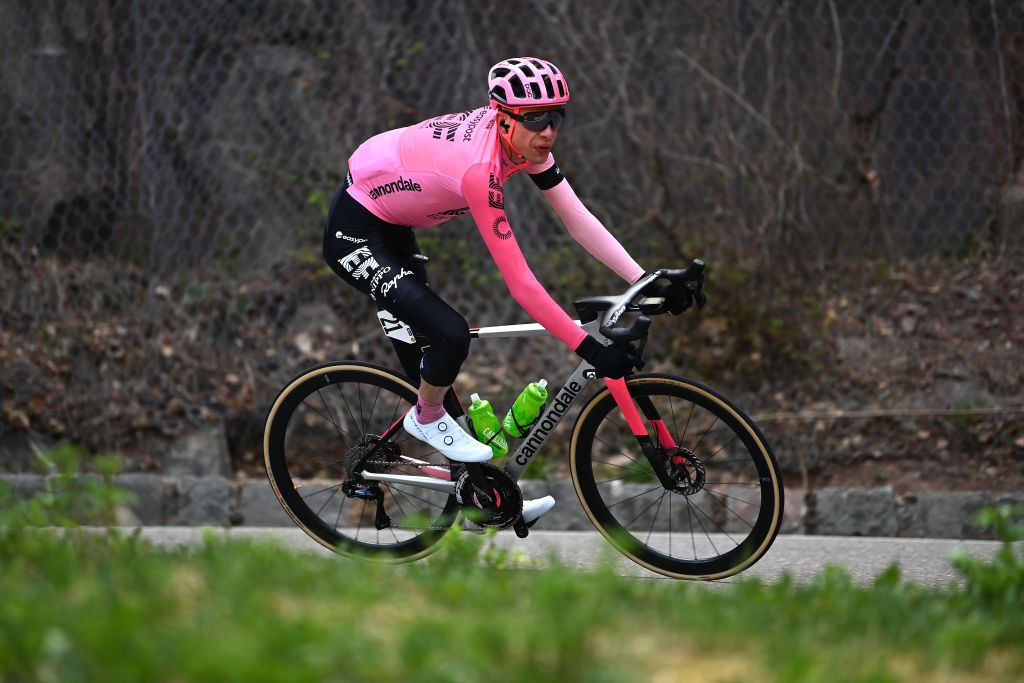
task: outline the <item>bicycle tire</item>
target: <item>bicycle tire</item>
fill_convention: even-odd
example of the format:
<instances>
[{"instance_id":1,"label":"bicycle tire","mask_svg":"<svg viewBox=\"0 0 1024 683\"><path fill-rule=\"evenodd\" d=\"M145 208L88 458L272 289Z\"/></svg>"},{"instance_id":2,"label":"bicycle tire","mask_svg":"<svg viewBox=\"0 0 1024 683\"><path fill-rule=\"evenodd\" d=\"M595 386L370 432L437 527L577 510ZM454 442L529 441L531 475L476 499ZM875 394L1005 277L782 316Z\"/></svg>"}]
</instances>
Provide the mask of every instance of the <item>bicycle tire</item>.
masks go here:
<instances>
[{"instance_id":1,"label":"bicycle tire","mask_svg":"<svg viewBox=\"0 0 1024 683\"><path fill-rule=\"evenodd\" d=\"M346 496L340 487L350 477L344 457L367 435L378 436L415 404L417 391L407 379L383 367L352 360L321 364L298 375L279 392L268 413L264 433L264 462L275 496L296 524L318 543L339 554L400 562L414 561L433 552L450 526L458 520L458 506L453 495L402 484L378 484L384 494L386 511L396 524L380 531L375 525L376 501ZM439 466L447 466L447 461L441 454L411 437L400 427L391 439L400 452ZM392 463L387 470L397 474L423 474L413 466ZM346 513L349 500L354 502Z\"/></svg>"},{"instance_id":2,"label":"bicycle tire","mask_svg":"<svg viewBox=\"0 0 1024 683\"><path fill-rule=\"evenodd\" d=\"M712 580L731 576L751 566L765 554L778 534L784 511L784 489L777 462L760 430L746 414L712 389L684 378L652 373L628 377L627 384L631 397L648 396L679 446L683 446L705 469L705 480L700 490L688 495L665 489L640 449L607 388L597 393L581 410L571 439L570 462L572 481L585 512L604 537L631 560L659 574L679 579ZM680 535L679 556L673 552L673 520ZM687 513L685 525L681 512L674 516L671 505L678 495L682 500L676 505ZM667 499L667 552L664 522L657 521ZM714 542L717 536L720 544L733 544L729 550L721 552ZM653 441L660 454L666 452L655 434ZM625 475L602 480L609 473ZM703 535L699 551L697 536Z\"/></svg>"}]
</instances>

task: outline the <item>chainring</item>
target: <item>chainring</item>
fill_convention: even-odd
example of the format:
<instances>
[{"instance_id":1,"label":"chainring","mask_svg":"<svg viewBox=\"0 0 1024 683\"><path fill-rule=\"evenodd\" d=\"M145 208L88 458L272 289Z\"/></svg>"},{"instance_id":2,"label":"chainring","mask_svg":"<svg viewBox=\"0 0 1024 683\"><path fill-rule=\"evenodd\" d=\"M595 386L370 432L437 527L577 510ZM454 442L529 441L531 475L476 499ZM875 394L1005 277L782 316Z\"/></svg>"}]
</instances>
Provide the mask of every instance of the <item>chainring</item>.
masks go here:
<instances>
[{"instance_id":1,"label":"chainring","mask_svg":"<svg viewBox=\"0 0 1024 683\"><path fill-rule=\"evenodd\" d=\"M481 469L484 478L491 487L491 494L497 498L497 507L491 510L484 511L476 501L476 496L467 471L463 471L456 481L455 492L456 500L467 514L468 518L480 527L501 529L509 527L521 516L523 504L522 492L518 486L505 471L491 465L481 464L476 466Z\"/></svg>"}]
</instances>

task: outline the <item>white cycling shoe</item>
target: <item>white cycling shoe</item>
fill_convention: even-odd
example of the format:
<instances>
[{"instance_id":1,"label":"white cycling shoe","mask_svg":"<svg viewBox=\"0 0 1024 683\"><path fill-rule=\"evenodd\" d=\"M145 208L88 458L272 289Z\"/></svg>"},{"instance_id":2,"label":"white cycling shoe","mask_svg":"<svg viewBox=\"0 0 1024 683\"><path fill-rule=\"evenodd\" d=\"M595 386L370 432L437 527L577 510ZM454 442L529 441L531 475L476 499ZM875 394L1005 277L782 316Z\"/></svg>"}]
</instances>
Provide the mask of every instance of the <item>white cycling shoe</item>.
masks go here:
<instances>
[{"instance_id":1,"label":"white cycling shoe","mask_svg":"<svg viewBox=\"0 0 1024 683\"><path fill-rule=\"evenodd\" d=\"M554 507L556 501L552 496L548 495L538 499L528 500L523 502L522 516L525 523L529 526Z\"/></svg>"},{"instance_id":2,"label":"white cycling shoe","mask_svg":"<svg viewBox=\"0 0 1024 683\"><path fill-rule=\"evenodd\" d=\"M493 455L491 448L475 439L465 432L458 423L446 413L436 421L422 424L416 419L415 407L406 414L403 423L404 428L413 437L430 445L450 460L461 462L484 462L490 460Z\"/></svg>"}]
</instances>

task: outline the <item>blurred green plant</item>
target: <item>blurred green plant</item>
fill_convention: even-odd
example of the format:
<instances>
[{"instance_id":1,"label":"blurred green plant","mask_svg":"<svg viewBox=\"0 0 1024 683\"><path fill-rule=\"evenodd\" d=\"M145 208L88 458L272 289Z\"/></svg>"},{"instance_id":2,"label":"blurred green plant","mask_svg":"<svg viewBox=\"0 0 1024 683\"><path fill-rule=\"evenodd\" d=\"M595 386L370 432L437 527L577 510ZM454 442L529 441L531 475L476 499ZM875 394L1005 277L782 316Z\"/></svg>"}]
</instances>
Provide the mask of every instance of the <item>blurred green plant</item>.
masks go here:
<instances>
[{"instance_id":1,"label":"blurred green plant","mask_svg":"<svg viewBox=\"0 0 1024 683\"><path fill-rule=\"evenodd\" d=\"M256 542L209 531L200 546L165 550L134 536L29 529L34 524L75 524L80 509L109 510L123 499L111 489L116 462L104 459L90 463L99 473L94 487L76 482L81 455L68 447L47 456L66 495L60 503L48 492L28 501L11 501L9 490L1 494L0 549L0 681L343 681L506 681L769 680L774 681L1019 680L1024 673L1024 619L1019 608L1024 584L1020 521L1007 507L984 512L983 522L995 526L1004 544L992 561L959 557L953 560L964 581L940 589L904 582L898 566L888 568L870 585L857 584L842 568L830 567L806 584L787 577L770 584L751 578L709 587L618 576L611 558L589 573L548 560L539 565L495 545L493 534L450 532L441 551L423 562L401 566L341 560L316 553L295 553L271 542Z\"/></svg>"},{"instance_id":2,"label":"blurred green plant","mask_svg":"<svg viewBox=\"0 0 1024 683\"><path fill-rule=\"evenodd\" d=\"M120 456L96 456L89 460L88 464L93 473L83 473L84 452L75 445L65 443L38 457L37 466L46 474L44 491L28 499L19 499L10 487L0 481L0 527L10 530L47 526L68 528L89 525L111 526L115 524L117 507L136 502L135 495L113 486L113 478L121 469Z\"/></svg>"}]
</instances>

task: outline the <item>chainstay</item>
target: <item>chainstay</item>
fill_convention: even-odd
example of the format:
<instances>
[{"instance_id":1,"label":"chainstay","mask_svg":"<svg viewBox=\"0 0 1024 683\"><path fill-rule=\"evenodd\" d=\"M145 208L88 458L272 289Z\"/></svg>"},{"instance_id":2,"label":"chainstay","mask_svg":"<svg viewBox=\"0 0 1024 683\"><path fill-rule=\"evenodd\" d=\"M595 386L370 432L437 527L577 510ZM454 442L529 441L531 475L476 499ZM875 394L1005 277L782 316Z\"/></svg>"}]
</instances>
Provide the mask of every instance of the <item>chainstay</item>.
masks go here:
<instances>
[{"instance_id":1,"label":"chainstay","mask_svg":"<svg viewBox=\"0 0 1024 683\"><path fill-rule=\"evenodd\" d=\"M420 469L427 467L445 467L445 465L441 465L430 463L417 464L391 461L369 461L362 463L363 466L370 465L375 465L391 467L398 466L415 468ZM450 529L454 527L455 523L448 526L411 526L391 523L388 528L400 529L414 531L431 531L436 530L441 531ZM481 534L487 533L485 528L477 528L467 527L466 532Z\"/></svg>"},{"instance_id":2,"label":"chainstay","mask_svg":"<svg viewBox=\"0 0 1024 683\"><path fill-rule=\"evenodd\" d=\"M397 466L408 467L420 469L427 467L446 467L443 465L439 465L430 463L418 464L390 461L369 461L362 463L364 467L368 465L376 465L390 468ZM400 529L414 531L431 531L436 530L440 531L447 530L455 526L454 521L453 524L448 526L414 526L397 524L391 523L388 528Z\"/></svg>"}]
</instances>

